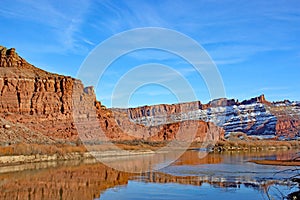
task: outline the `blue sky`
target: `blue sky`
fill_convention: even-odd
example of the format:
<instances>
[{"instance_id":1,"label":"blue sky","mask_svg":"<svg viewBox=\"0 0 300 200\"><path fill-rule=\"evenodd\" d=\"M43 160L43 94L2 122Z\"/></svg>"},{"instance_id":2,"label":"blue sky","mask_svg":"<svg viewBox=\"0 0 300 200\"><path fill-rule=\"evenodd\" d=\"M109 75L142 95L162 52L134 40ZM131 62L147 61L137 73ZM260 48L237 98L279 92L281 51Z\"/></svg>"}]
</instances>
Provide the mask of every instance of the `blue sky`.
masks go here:
<instances>
[{"instance_id":1,"label":"blue sky","mask_svg":"<svg viewBox=\"0 0 300 200\"><path fill-rule=\"evenodd\" d=\"M242 100L264 93L269 100L274 101L286 99L295 100L300 100L299 88L300 84L300 0L246 1L227 0L221 1L208 0L204 1L200 0L182 1L178 0L162 1L149 0L105 1L97 1L81 0L75 1L37 0L2 0L0 11L0 45L8 47L15 47L21 56L31 63L45 70L75 77L83 61L98 44L117 33L135 28L150 27L163 27L178 31L190 37L203 46L217 66L223 80L226 97ZM107 106L111 106L111 96L115 85L122 75L138 65L149 63L158 63L170 66L181 73L189 82L195 90L196 98L205 103L211 99L204 81L199 74L195 73L192 67L175 56L169 53L152 50L147 50L133 53L119 59L110 66L104 77L96 87L97 99ZM171 91L158 85L147 85L138 89L129 100L129 106L162 103L175 103L179 100ZM196 99L191 97L191 101Z\"/></svg>"}]
</instances>

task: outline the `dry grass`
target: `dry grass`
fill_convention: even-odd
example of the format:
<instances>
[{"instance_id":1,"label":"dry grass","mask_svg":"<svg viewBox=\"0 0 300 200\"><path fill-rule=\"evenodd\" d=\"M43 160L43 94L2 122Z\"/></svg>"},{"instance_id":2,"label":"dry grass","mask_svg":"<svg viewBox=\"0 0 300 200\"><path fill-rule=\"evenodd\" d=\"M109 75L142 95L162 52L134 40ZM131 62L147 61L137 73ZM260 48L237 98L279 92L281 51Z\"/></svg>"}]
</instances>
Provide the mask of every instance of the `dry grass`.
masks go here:
<instances>
[{"instance_id":1,"label":"dry grass","mask_svg":"<svg viewBox=\"0 0 300 200\"><path fill-rule=\"evenodd\" d=\"M236 141L223 140L217 142L214 149L218 151L243 150L265 150L284 149L296 149L300 147L300 142L298 141L284 141L266 140L262 140L242 141L244 140Z\"/></svg>"},{"instance_id":2,"label":"dry grass","mask_svg":"<svg viewBox=\"0 0 300 200\"><path fill-rule=\"evenodd\" d=\"M55 154L62 155L73 152L85 152L86 148L83 146L60 145L52 145L34 144L18 143L20 144L15 144L3 147L0 147L0 156L15 155L34 155L38 154L43 155L53 155Z\"/></svg>"},{"instance_id":3,"label":"dry grass","mask_svg":"<svg viewBox=\"0 0 300 200\"><path fill-rule=\"evenodd\" d=\"M38 154L43 155L55 155L53 154L64 155L73 152L77 152L82 153L87 151L86 147L82 144L73 145L61 144L52 145L40 144L32 144L20 143L18 144L14 144L7 146L0 146L0 156L15 155L34 155ZM219 140L214 146L214 151L251 151L266 150L289 149L300 149L300 141L285 141L263 140L247 140L249 141L241 140ZM114 142L113 145L104 143L100 144L90 145L87 147L89 151L99 151L116 150L116 146L119 148L126 150L157 150L157 149L165 146L168 142L158 142L138 140L131 141L122 141ZM202 145L197 143L191 145L191 149L193 147L201 146Z\"/></svg>"},{"instance_id":4,"label":"dry grass","mask_svg":"<svg viewBox=\"0 0 300 200\"><path fill-rule=\"evenodd\" d=\"M87 152L87 148L90 151L101 151L116 150L116 146L121 149L128 150L154 150L165 145L165 142L153 142L138 140L131 141L123 141L113 142L114 145L109 144L105 143L89 145L87 147L82 144L73 145L59 144L54 145L38 144L32 144L22 143L14 144L7 146L0 146L0 156L17 155L34 155L38 154L43 155L55 155L53 154L64 155L73 152L78 152L80 153Z\"/></svg>"},{"instance_id":5,"label":"dry grass","mask_svg":"<svg viewBox=\"0 0 300 200\"><path fill-rule=\"evenodd\" d=\"M114 142L115 145L122 149L127 150L155 150L164 146L166 146L167 142L146 141L147 140L134 140L130 141L122 141Z\"/></svg>"}]
</instances>

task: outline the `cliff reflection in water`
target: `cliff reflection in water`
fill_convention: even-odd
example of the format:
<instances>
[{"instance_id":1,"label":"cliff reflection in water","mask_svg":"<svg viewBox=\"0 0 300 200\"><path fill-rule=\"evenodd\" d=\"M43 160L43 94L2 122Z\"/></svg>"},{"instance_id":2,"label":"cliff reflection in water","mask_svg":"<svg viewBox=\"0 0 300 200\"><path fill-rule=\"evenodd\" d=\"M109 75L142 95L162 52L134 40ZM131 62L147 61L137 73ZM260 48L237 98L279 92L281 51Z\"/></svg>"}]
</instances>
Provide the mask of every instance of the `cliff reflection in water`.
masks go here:
<instances>
[{"instance_id":1,"label":"cliff reflection in water","mask_svg":"<svg viewBox=\"0 0 300 200\"><path fill-rule=\"evenodd\" d=\"M200 186L207 183L215 187L235 188L239 188L241 184L247 187L253 188L256 190L264 191L267 187L276 183L285 184L283 180L272 180L241 182L223 177L218 179L212 175L192 175L188 176L184 175L175 175L164 171L158 172L148 172L135 174L117 171L93 160L88 161L65 162L57 163L47 166L37 164L29 170L25 170L16 172L8 172L0 174L0 199L78 199L97 199L108 189L126 185L131 181L135 181L147 183L159 183L163 184L170 183L174 183L186 185ZM225 162L228 158L233 156L217 154L209 154L208 156L198 159L199 152L187 151L172 167L190 166L195 167L204 165L213 165L217 166ZM29 167L24 164L24 169Z\"/></svg>"},{"instance_id":2,"label":"cliff reflection in water","mask_svg":"<svg viewBox=\"0 0 300 200\"><path fill-rule=\"evenodd\" d=\"M131 175L127 173L122 173L98 163L94 164L76 164L67 162L59 166L52 168L29 170L18 172L0 174L0 199L68 199L93 199L99 196L100 192L117 185L124 185L128 183L129 178Z\"/></svg>"}]
</instances>

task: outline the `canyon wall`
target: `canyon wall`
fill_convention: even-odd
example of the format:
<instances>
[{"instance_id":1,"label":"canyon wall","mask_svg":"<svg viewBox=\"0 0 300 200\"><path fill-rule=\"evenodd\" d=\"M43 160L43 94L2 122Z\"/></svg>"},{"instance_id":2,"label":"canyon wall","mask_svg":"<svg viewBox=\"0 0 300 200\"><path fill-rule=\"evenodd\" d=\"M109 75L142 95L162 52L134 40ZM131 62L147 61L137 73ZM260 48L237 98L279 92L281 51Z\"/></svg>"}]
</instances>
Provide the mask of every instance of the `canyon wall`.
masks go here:
<instances>
[{"instance_id":1,"label":"canyon wall","mask_svg":"<svg viewBox=\"0 0 300 200\"><path fill-rule=\"evenodd\" d=\"M15 49L8 49L0 47L1 56L0 77L0 115L5 127L1 127L2 142L25 142L39 142L42 137L44 143L50 143L60 141L62 142L66 140L73 141L77 141L77 132L72 119L73 113L72 103L74 91L80 94L80 99L87 109L94 106L95 96L89 88L84 88L81 82L73 78L50 73L37 68L28 63L15 52ZM22 130L29 129L36 135L24 137ZM14 131L15 127L19 127L18 132Z\"/></svg>"},{"instance_id":2,"label":"canyon wall","mask_svg":"<svg viewBox=\"0 0 300 200\"><path fill-rule=\"evenodd\" d=\"M265 99L264 95L240 102L233 99L227 99L223 98L214 100L204 105L200 101L169 105L165 104L126 109L109 109L102 106L101 102L97 101L92 87L86 87L78 80L71 77L50 73L35 67L18 55L14 49L8 49L0 46L1 59L0 64L0 143L4 145L21 142L32 143L76 143L80 142L79 138L88 141L101 140L105 137L115 140L129 140L140 139L158 141L177 139L181 131L194 132L196 141L217 140L232 132L243 132L249 135L266 138L293 139L299 137L300 119L300 103L286 100L281 102L270 102Z\"/></svg>"},{"instance_id":3,"label":"canyon wall","mask_svg":"<svg viewBox=\"0 0 300 200\"><path fill-rule=\"evenodd\" d=\"M198 102L182 103L182 104L146 106L124 110L134 123L142 124L146 126L155 126L166 123L172 123L180 121L193 120L199 120L213 123L225 130L226 134L233 132L242 132L252 136L258 136L264 138L293 139L300 137L300 102L291 102L286 100L281 102L270 102L265 99L264 95L261 96L240 102L230 99L224 99L224 98L211 101L207 104L202 104Z\"/></svg>"},{"instance_id":4,"label":"canyon wall","mask_svg":"<svg viewBox=\"0 0 300 200\"><path fill-rule=\"evenodd\" d=\"M32 65L16 53L15 49L10 49L0 46L1 59L0 65L0 143L4 145L23 142L30 143L42 143L46 144L59 143L80 143L80 139L86 141L93 142L102 140L106 137L113 140L130 140L139 139L160 141L175 139L180 130L180 127L187 127L192 124L197 136L197 141L205 140L206 137L215 140L223 137L225 131L211 123L195 120L188 122L182 122L166 123L151 127L137 124L130 120L127 114L122 111L108 109L101 105L101 102L97 101L92 87L84 87L80 80L69 77L47 72ZM175 112L170 110L169 113Z\"/></svg>"}]
</instances>

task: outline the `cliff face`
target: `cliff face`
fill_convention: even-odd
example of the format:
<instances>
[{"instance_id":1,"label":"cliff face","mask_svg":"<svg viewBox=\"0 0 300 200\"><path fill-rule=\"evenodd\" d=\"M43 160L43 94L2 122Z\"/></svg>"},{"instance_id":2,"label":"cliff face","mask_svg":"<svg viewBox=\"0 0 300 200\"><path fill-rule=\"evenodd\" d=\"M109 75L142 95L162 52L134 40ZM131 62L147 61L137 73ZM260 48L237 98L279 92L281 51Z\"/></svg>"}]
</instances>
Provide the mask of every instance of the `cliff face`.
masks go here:
<instances>
[{"instance_id":1,"label":"cliff face","mask_svg":"<svg viewBox=\"0 0 300 200\"><path fill-rule=\"evenodd\" d=\"M109 138L115 140L128 140L139 139L159 141L177 139L183 127L186 132L193 131L187 127L193 127L196 136L194 140L198 141L211 140L218 140L224 136L224 129L226 134L233 132L243 132L249 135L264 137L273 137L281 139L298 137L300 128L300 103L285 101L272 103L267 101L264 95L240 102L230 99L217 99L203 105L200 101L169 105L165 104L126 109L107 109L96 100L93 88L89 87L84 87L80 80L47 72L37 68L27 62L16 53L14 49L7 49L0 46L1 59L0 66L0 143L5 144L21 142L36 143L75 142L79 140L78 132L83 133L80 137L89 140L102 140L103 136L99 135L99 128Z\"/></svg>"},{"instance_id":2,"label":"cliff face","mask_svg":"<svg viewBox=\"0 0 300 200\"><path fill-rule=\"evenodd\" d=\"M69 118L72 113L72 96L73 90L81 90L82 95L86 98L89 97L95 99L94 94L86 88L84 89L80 81L73 78L50 73L37 68L27 62L16 53L14 49L7 49L3 47L0 47L1 56L0 87L1 92L0 101L0 113L15 113L45 116L49 118L59 117L60 118Z\"/></svg>"},{"instance_id":3,"label":"cliff face","mask_svg":"<svg viewBox=\"0 0 300 200\"><path fill-rule=\"evenodd\" d=\"M0 46L1 55L0 78L0 114L1 118L12 123L11 127L5 129L1 127L2 142L18 142L23 136L24 129L29 129L33 132L37 133L36 136L27 136L27 142L39 142L41 137L48 139L43 142L50 143L59 140L66 140L73 141L77 140L77 133L72 120L73 109L72 106L72 95L74 90L80 91L81 99L84 104L88 104L92 107L96 97L89 90L84 88L80 81L73 78L53 74L39 69L28 63L16 53L14 49L7 49ZM19 132L14 132L14 126L24 127ZM11 135L17 136L11 139Z\"/></svg>"},{"instance_id":4,"label":"cliff face","mask_svg":"<svg viewBox=\"0 0 300 200\"><path fill-rule=\"evenodd\" d=\"M163 105L147 106L136 108L127 109L128 114L134 122L148 126L158 125L166 122L171 123L189 120L200 120L213 123L223 128L227 134L234 132L243 132L249 135L264 137L273 137L281 139L286 139L297 138L300 134L300 104L296 102L282 101L284 102L268 102L262 94L261 96L240 102L230 99L220 99L214 100L206 104L202 104L199 102L195 102L172 105Z\"/></svg>"},{"instance_id":5,"label":"cliff face","mask_svg":"<svg viewBox=\"0 0 300 200\"><path fill-rule=\"evenodd\" d=\"M49 143L64 142L71 143L78 142L79 138L78 133L81 133L80 138L89 141L102 140L103 136L99 135L99 129L109 138L115 140L122 140L143 139L160 141L163 140L170 140L176 138L177 132L181 126L180 122L176 122L172 124L165 123L150 127L134 123L129 119L127 114L122 111L111 110L104 107L97 101L92 87L84 87L81 81L73 78L50 73L37 68L27 62L16 53L14 49L8 49L0 46L1 59L0 64L0 141L2 145L21 142L32 143ZM202 140L214 131L218 131L216 134L223 136L224 131L210 123L196 121L194 122L183 122L182 127L188 123L192 123L197 129L198 140ZM167 114L175 112L171 106ZM216 139L220 138L215 135L207 137Z\"/></svg>"}]
</instances>

